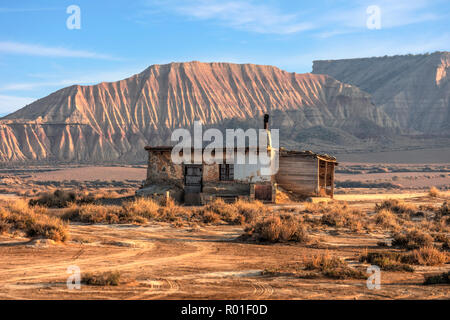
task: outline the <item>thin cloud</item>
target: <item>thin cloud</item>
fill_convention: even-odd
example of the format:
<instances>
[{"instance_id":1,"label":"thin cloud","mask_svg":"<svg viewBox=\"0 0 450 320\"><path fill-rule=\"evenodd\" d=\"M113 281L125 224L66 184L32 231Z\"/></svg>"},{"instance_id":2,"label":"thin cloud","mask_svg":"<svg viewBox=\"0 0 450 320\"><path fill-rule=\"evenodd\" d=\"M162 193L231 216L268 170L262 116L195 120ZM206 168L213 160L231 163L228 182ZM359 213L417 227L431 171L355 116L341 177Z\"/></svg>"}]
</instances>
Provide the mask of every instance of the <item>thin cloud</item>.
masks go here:
<instances>
[{"instance_id":1,"label":"thin cloud","mask_svg":"<svg viewBox=\"0 0 450 320\"><path fill-rule=\"evenodd\" d=\"M5 115L18 109L26 105L27 105L36 100L35 98L25 97L21 97L5 95L0 95L0 114L1 114Z\"/></svg>"},{"instance_id":2,"label":"thin cloud","mask_svg":"<svg viewBox=\"0 0 450 320\"><path fill-rule=\"evenodd\" d=\"M60 75L56 76L53 74L30 74L27 76L39 79L39 81L15 83L11 83L0 86L0 92L21 91L29 91L42 88L54 88L56 89L77 84L82 85L90 85L105 82L119 81L123 79L127 78L144 70L144 68L142 67L123 70L115 71L86 72L82 75L76 75L68 76L71 78L62 78Z\"/></svg>"},{"instance_id":3,"label":"thin cloud","mask_svg":"<svg viewBox=\"0 0 450 320\"><path fill-rule=\"evenodd\" d=\"M74 50L61 47L48 47L40 45L23 43L15 42L10 42L4 41L0 43L0 53L9 54L15 54L37 56L48 57L71 58L86 58L91 59L114 60L118 59L109 55L101 54L93 52L81 50Z\"/></svg>"},{"instance_id":4,"label":"thin cloud","mask_svg":"<svg viewBox=\"0 0 450 320\"><path fill-rule=\"evenodd\" d=\"M31 12L35 12L52 11L63 10L65 9L59 8L8 8L0 7L0 13L18 13Z\"/></svg>"},{"instance_id":5,"label":"thin cloud","mask_svg":"<svg viewBox=\"0 0 450 320\"><path fill-rule=\"evenodd\" d=\"M329 11L326 16L318 17L317 22L324 31L316 35L321 38L326 38L334 36L356 32L366 29L366 24L368 16L366 10L371 5L375 5L379 7L381 12L380 16L382 29L387 29L407 26L413 24L422 23L439 20L445 17L439 13L433 12L430 6L430 2L422 0L398 0L394 1L388 0L379 0L374 3L372 0L365 0L363 1L356 1L354 6L348 9ZM435 4L441 2L438 0ZM328 30L332 27L332 31Z\"/></svg>"},{"instance_id":6,"label":"thin cloud","mask_svg":"<svg viewBox=\"0 0 450 320\"><path fill-rule=\"evenodd\" d=\"M291 34L313 29L315 25L306 21L302 21L297 14L289 14L283 13L275 7L267 5L256 3L252 1L234 1L204 0L190 0L186 1L152 1L148 4L161 6L183 16L198 20L212 20L217 21L221 24L233 28L257 33L272 34Z\"/></svg>"}]
</instances>

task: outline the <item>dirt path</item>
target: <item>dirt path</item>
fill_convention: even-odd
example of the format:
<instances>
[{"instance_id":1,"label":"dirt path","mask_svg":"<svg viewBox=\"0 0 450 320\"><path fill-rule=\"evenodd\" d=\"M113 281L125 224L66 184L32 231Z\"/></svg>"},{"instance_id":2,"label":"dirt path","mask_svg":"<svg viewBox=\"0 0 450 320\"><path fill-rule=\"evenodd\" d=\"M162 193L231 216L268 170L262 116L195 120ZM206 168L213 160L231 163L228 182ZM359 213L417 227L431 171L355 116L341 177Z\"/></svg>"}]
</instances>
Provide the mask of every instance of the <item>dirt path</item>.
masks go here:
<instances>
[{"instance_id":1,"label":"dirt path","mask_svg":"<svg viewBox=\"0 0 450 320\"><path fill-rule=\"evenodd\" d=\"M297 245L265 245L238 243L231 241L243 231L240 227L226 226L201 227L194 230L187 228L174 228L168 225L137 226L71 225L71 232L75 238L89 237L89 242L82 244L74 242L64 245L55 245L43 248L29 247L22 241L1 238L0 253L3 258L0 262L0 299L206 299L210 298L225 299L333 299L449 298L449 286L422 286L423 272L428 272L432 269L413 273L383 273L383 287L379 292L367 290L364 280L301 279L290 276L262 276L264 268L278 266L280 262L301 261L324 250ZM67 269L71 265L78 265L82 272L120 271L126 282L117 287L99 287L82 285L81 290L69 290L66 285ZM380 239L371 235L348 235L342 234L324 239L324 243L335 244L326 249L348 259L355 259L364 248L375 244Z\"/></svg>"}]
</instances>

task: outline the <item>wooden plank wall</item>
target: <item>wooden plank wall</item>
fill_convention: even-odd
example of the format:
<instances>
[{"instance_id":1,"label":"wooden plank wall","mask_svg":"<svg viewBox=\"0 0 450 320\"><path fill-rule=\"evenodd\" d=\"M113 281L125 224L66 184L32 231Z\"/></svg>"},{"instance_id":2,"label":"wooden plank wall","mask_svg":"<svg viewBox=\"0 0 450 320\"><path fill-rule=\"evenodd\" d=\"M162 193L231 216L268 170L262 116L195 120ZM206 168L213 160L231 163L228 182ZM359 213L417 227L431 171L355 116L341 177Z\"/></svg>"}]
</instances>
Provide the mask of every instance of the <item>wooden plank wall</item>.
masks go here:
<instances>
[{"instance_id":1,"label":"wooden plank wall","mask_svg":"<svg viewBox=\"0 0 450 320\"><path fill-rule=\"evenodd\" d=\"M276 181L280 187L293 192L304 195L315 195L318 187L318 159L311 157L307 157L300 155L291 155L289 156L280 156L279 161L279 170L276 176Z\"/></svg>"}]
</instances>

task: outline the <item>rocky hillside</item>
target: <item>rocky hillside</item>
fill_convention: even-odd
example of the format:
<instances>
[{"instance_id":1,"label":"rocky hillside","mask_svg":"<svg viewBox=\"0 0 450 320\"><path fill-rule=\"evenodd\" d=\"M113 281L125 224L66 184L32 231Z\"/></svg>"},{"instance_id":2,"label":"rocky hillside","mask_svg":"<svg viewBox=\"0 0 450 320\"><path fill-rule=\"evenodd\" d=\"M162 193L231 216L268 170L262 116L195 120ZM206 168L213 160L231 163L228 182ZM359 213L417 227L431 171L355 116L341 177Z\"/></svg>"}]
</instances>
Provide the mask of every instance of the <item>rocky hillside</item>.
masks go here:
<instances>
[{"instance_id":1,"label":"rocky hillside","mask_svg":"<svg viewBox=\"0 0 450 320\"><path fill-rule=\"evenodd\" d=\"M241 126L261 126L261 115L269 112L272 116L272 127L280 128L282 144L299 147L331 145L335 147L365 145L398 130L398 125L372 103L370 95L351 85L340 82L326 75L288 73L275 67L248 64L212 63L190 62L151 66L141 73L120 81L89 86L76 85L62 89L27 106L0 120L0 161L4 163L19 162L76 162L143 161L145 157L144 146L168 144L173 128L190 127L195 119L200 119L206 124L221 128Z\"/></svg>"},{"instance_id":2,"label":"rocky hillside","mask_svg":"<svg viewBox=\"0 0 450 320\"><path fill-rule=\"evenodd\" d=\"M357 59L314 61L313 68L313 74L327 74L343 82L354 85L371 94L376 105L400 125L404 133L417 134L450 135L450 52L438 52L431 54Z\"/></svg>"}]
</instances>

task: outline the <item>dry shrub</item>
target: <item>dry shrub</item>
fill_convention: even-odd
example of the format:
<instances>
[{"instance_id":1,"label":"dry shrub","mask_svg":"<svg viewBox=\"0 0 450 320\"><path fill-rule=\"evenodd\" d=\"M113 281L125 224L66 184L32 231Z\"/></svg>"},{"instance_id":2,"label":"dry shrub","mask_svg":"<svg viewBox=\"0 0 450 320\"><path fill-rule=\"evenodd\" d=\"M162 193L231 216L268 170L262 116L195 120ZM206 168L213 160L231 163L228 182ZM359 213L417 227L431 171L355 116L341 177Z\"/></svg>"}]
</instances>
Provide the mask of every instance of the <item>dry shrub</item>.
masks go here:
<instances>
[{"instance_id":1,"label":"dry shrub","mask_svg":"<svg viewBox=\"0 0 450 320\"><path fill-rule=\"evenodd\" d=\"M429 193L428 194L429 196L434 198L439 197L440 193L439 189L435 188L437 187L434 187L434 186L429 189Z\"/></svg>"},{"instance_id":2,"label":"dry shrub","mask_svg":"<svg viewBox=\"0 0 450 320\"><path fill-rule=\"evenodd\" d=\"M304 207L304 212L314 214L321 213L325 212L325 207L327 206L323 203L325 202L316 203L312 202L305 202L303 203Z\"/></svg>"},{"instance_id":3,"label":"dry shrub","mask_svg":"<svg viewBox=\"0 0 450 320\"><path fill-rule=\"evenodd\" d=\"M421 247L431 246L433 243L433 239L430 235L423 232L417 229L411 229L403 233L396 233L393 238L392 245L411 250L412 249L417 249Z\"/></svg>"},{"instance_id":4,"label":"dry shrub","mask_svg":"<svg viewBox=\"0 0 450 320\"><path fill-rule=\"evenodd\" d=\"M415 270L404 262L404 254L395 252L368 252L361 255L359 261L364 262L379 266L382 270L389 271L401 271L412 272Z\"/></svg>"},{"instance_id":5,"label":"dry shrub","mask_svg":"<svg viewBox=\"0 0 450 320\"><path fill-rule=\"evenodd\" d=\"M62 208L67 206L73 202L77 199L77 195L73 192L64 191L59 189L51 193L47 192L41 193L37 199L31 199L28 203L32 206L36 205L54 208Z\"/></svg>"},{"instance_id":6,"label":"dry shrub","mask_svg":"<svg viewBox=\"0 0 450 320\"><path fill-rule=\"evenodd\" d=\"M305 267L306 270L310 270L319 271L323 275L330 278L337 279L351 279L349 278L363 279L367 278L366 274L360 270L349 267L347 263L342 259L338 257L332 256L327 252L326 254L316 255L310 260L306 262Z\"/></svg>"},{"instance_id":7,"label":"dry shrub","mask_svg":"<svg viewBox=\"0 0 450 320\"><path fill-rule=\"evenodd\" d=\"M89 204L78 206L74 205L64 214L62 218L67 220L80 222L93 224L100 223L116 224L119 223L139 223L137 224L148 222L145 218L135 213L116 206L108 206Z\"/></svg>"},{"instance_id":8,"label":"dry shrub","mask_svg":"<svg viewBox=\"0 0 450 320\"><path fill-rule=\"evenodd\" d=\"M339 228L344 227L351 229L353 231L360 231L363 227L364 215L360 211L356 210L352 210L345 204L334 203L326 207L327 212L322 215L321 222L322 224Z\"/></svg>"},{"instance_id":9,"label":"dry shrub","mask_svg":"<svg viewBox=\"0 0 450 320\"><path fill-rule=\"evenodd\" d=\"M434 275L425 275L425 278L424 285L445 284L450 284L450 272L443 272L442 274Z\"/></svg>"},{"instance_id":10,"label":"dry shrub","mask_svg":"<svg viewBox=\"0 0 450 320\"><path fill-rule=\"evenodd\" d=\"M292 215L283 214L285 215L275 215L267 217L261 221L255 223L247 228L246 227L244 238L251 238L257 241L270 242L274 243L291 241L303 243L307 242L309 237L304 227L297 218Z\"/></svg>"},{"instance_id":11,"label":"dry shrub","mask_svg":"<svg viewBox=\"0 0 450 320\"><path fill-rule=\"evenodd\" d=\"M120 272L116 271L116 272L101 273L99 274L91 273L87 273L82 276L81 282L87 285L104 286L117 286L120 284L120 280L121 276Z\"/></svg>"},{"instance_id":12,"label":"dry shrub","mask_svg":"<svg viewBox=\"0 0 450 320\"><path fill-rule=\"evenodd\" d=\"M211 223L216 223L221 220L231 224L242 224L245 220L235 205L225 203L223 199L219 198L206 205L199 211L201 215L206 218L202 220L210 220ZM207 221L203 222L208 223Z\"/></svg>"},{"instance_id":13,"label":"dry shrub","mask_svg":"<svg viewBox=\"0 0 450 320\"><path fill-rule=\"evenodd\" d=\"M404 202L400 201L396 199L389 199L391 200L386 200L384 201L380 204L376 204L375 206L375 210L376 212L380 211L384 209L388 210L404 218L408 218L412 215L417 211L417 207L416 206L412 204L408 204Z\"/></svg>"},{"instance_id":14,"label":"dry shrub","mask_svg":"<svg viewBox=\"0 0 450 320\"><path fill-rule=\"evenodd\" d=\"M195 211L194 216L198 218L205 223L218 223L221 221L235 225L249 224L254 223L260 216L264 216L271 211L267 208L259 201L255 201L251 202L247 201L239 200L231 204L225 203L223 199L219 198Z\"/></svg>"},{"instance_id":15,"label":"dry shrub","mask_svg":"<svg viewBox=\"0 0 450 320\"><path fill-rule=\"evenodd\" d=\"M125 202L122 206L122 210L130 214L142 217L148 219L153 219L158 216L158 212L160 208L159 204L152 199L143 197L139 197L131 201Z\"/></svg>"},{"instance_id":16,"label":"dry shrub","mask_svg":"<svg viewBox=\"0 0 450 320\"><path fill-rule=\"evenodd\" d=\"M374 215L372 219L373 219L374 223L382 227L383 228L396 230L400 227L399 226L397 222L397 219L390 210L385 209L381 209Z\"/></svg>"},{"instance_id":17,"label":"dry shrub","mask_svg":"<svg viewBox=\"0 0 450 320\"><path fill-rule=\"evenodd\" d=\"M444 264L448 261L448 257L446 253L440 251L434 247L428 246L429 247L424 247L417 249L413 251L409 254L404 256L403 261L408 262L406 263L413 264L431 266Z\"/></svg>"},{"instance_id":18,"label":"dry shrub","mask_svg":"<svg viewBox=\"0 0 450 320\"><path fill-rule=\"evenodd\" d=\"M25 233L27 237L37 238L40 237L63 242L69 239L69 235L67 227L59 218L53 217L47 215L47 209L39 206L31 207L28 204L24 199L11 202L7 202L3 208L0 208L0 218L1 232L10 232L21 231Z\"/></svg>"},{"instance_id":19,"label":"dry shrub","mask_svg":"<svg viewBox=\"0 0 450 320\"><path fill-rule=\"evenodd\" d=\"M67 220L93 224L96 223L108 223L112 224L114 223L118 223L118 218L116 208L100 205L87 204L79 206L73 204L66 213L61 217Z\"/></svg>"},{"instance_id":20,"label":"dry shrub","mask_svg":"<svg viewBox=\"0 0 450 320\"><path fill-rule=\"evenodd\" d=\"M79 205L86 204L91 204L95 202L100 199L109 199L116 198L120 195L116 192L111 190L94 192L80 191L76 192L57 189L53 192L44 192L38 194L38 198L29 200L29 204L33 206L35 205L44 206L50 208L63 208L71 206L72 203L75 203Z\"/></svg>"},{"instance_id":21,"label":"dry shrub","mask_svg":"<svg viewBox=\"0 0 450 320\"><path fill-rule=\"evenodd\" d=\"M450 216L450 202L449 204L446 200L438 210L437 209L436 216L438 218L440 218L444 216Z\"/></svg>"},{"instance_id":22,"label":"dry shrub","mask_svg":"<svg viewBox=\"0 0 450 320\"><path fill-rule=\"evenodd\" d=\"M271 210L266 207L262 202L258 201L251 201L238 200L233 204L235 208L237 208L238 212L244 217L244 221L247 223L253 223L257 220L258 216L262 216L271 212Z\"/></svg>"},{"instance_id":23,"label":"dry shrub","mask_svg":"<svg viewBox=\"0 0 450 320\"><path fill-rule=\"evenodd\" d=\"M221 223L221 217L216 213L212 211L206 210L202 210L200 215L203 223L212 224L218 224L220 221Z\"/></svg>"}]
</instances>

